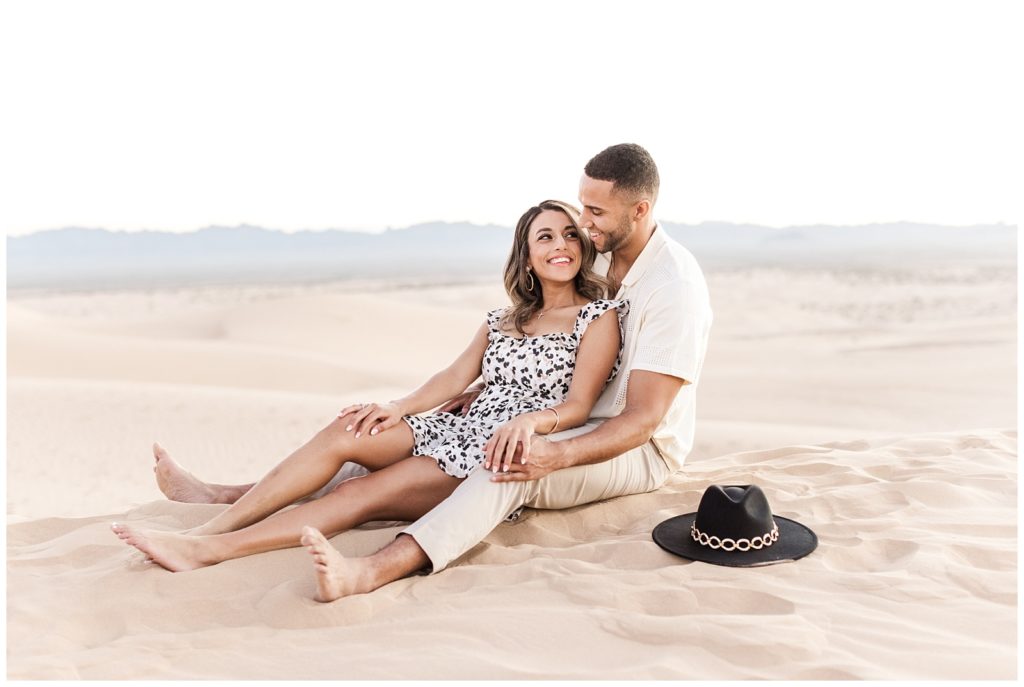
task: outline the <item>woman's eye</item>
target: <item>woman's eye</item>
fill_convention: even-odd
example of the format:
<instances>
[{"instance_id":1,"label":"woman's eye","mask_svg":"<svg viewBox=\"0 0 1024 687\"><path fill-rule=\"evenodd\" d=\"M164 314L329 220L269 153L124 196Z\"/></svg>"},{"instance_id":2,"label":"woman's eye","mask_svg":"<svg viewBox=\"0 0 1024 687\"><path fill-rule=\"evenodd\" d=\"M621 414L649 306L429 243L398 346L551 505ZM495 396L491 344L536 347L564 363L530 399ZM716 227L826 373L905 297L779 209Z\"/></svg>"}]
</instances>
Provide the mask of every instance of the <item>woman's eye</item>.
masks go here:
<instances>
[{"instance_id":1,"label":"woman's eye","mask_svg":"<svg viewBox=\"0 0 1024 687\"><path fill-rule=\"evenodd\" d=\"M575 239L579 236L577 232L575 231L570 231L565 234L566 238Z\"/></svg>"},{"instance_id":2,"label":"woman's eye","mask_svg":"<svg viewBox=\"0 0 1024 687\"><path fill-rule=\"evenodd\" d=\"M542 234L538 236L538 241L548 239L552 237L548 234Z\"/></svg>"}]
</instances>

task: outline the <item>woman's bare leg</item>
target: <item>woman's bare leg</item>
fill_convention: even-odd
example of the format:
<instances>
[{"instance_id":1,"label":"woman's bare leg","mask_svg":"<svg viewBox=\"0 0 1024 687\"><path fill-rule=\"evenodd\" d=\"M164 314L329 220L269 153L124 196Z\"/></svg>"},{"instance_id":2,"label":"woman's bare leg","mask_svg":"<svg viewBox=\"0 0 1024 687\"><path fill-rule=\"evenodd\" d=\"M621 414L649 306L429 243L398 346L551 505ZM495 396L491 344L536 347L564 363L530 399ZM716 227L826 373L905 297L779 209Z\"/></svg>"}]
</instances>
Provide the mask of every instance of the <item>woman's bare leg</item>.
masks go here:
<instances>
[{"instance_id":1,"label":"woman's bare leg","mask_svg":"<svg viewBox=\"0 0 1024 687\"><path fill-rule=\"evenodd\" d=\"M182 467L158 444L154 444L154 454L156 461L154 468L158 485L168 500L189 503L218 504L232 505L257 483L227 485L205 482ZM344 480L365 475L369 470L354 461L348 461L330 481L318 490L296 503L318 498Z\"/></svg>"},{"instance_id":2,"label":"woman's bare leg","mask_svg":"<svg viewBox=\"0 0 1024 687\"><path fill-rule=\"evenodd\" d=\"M377 520L415 521L450 495L461 481L444 473L433 458L419 456L406 459L361 478L347 481L325 497L276 514L238 531L215 535L197 536L138 529L115 524L112 529L122 539L146 554L160 565L174 572L195 569L227 560L272 550L299 546L304 527L310 526L332 535L366 522Z\"/></svg>"},{"instance_id":3,"label":"woman's bare leg","mask_svg":"<svg viewBox=\"0 0 1024 687\"><path fill-rule=\"evenodd\" d=\"M253 487L255 483L236 485L224 485L205 482L183 468L158 444L154 442L153 449L155 463L153 468L158 486L163 494L170 500L188 503L221 504L232 504Z\"/></svg>"},{"instance_id":4,"label":"woman's bare leg","mask_svg":"<svg viewBox=\"0 0 1024 687\"><path fill-rule=\"evenodd\" d=\"M408 425L403 422L375 436L365 435L357 439L353 432L344 431L350 420L337 418L279 464L227 509L203 525L188 531L194 535L220 534L241 529L270 515L319 489L330 481L346 461L355 461L371 470L379 470L410 456L413 444L413 434Z\"/></svg>"}]
</instances>

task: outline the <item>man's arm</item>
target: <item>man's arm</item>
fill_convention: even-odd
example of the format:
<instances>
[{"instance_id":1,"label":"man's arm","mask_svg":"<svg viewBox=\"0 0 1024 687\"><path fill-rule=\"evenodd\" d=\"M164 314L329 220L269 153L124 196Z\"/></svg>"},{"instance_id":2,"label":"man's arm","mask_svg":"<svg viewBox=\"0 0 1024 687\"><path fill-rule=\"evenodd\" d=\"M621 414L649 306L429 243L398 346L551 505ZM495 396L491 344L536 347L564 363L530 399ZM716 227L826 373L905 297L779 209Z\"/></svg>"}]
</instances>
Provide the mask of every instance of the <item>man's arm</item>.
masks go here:
<instances>
[{"instance_id":1,"label":"man's arm","mask_svg":"<svg viewBox=\"0 0 1024 687\"><path fill-rule=\"evenodd\" d=\"M509 472L496 474L491 480L497 482L536 480L555 470L581 465L603 462L644 444L649 440L669 409L678 392L687 381L677 377L644 370L634 370L630 373L625 409L617 416L606 420L594 431L563 441L551 442L535 437L527 464L512 462Z\"/></svg>"},{"instance_id":2,"label":"man's arm","mask_svg":"<svg viewBox=\"0 0 1024 687\"><path fill-rule=\"evenodd\" d=\"M485 385L481 380L470 386L463 392L455 396L439 407L433 413L450 413L456 415L465 416L473 402L480 396Z\"/></svg>"}]
</instances>

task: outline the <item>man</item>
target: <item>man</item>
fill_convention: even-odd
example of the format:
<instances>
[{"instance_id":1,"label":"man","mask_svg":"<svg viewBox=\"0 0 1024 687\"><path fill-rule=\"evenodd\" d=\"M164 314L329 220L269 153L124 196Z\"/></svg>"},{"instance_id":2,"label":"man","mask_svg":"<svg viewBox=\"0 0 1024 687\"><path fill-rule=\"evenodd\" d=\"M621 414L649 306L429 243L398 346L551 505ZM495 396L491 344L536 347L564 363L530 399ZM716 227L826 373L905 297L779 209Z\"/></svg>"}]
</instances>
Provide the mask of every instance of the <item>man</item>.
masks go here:
<instances>
[{"instance_id":1,"label":"man","mask_svg":"<svg viewBox=\"0 0 1024 687\"><path fill-rule=\"evenodd\" d=\"M712 316L705 279L693 256L659 227L652 214L659 190L659 173L649 153L636 144L619 144L602 151L587 163L580 183L581 227L589 232L600 254L595 269L608 278L616 298L629 301L630 309L624 321L622 367L600 397L586 425L546 437L534 437L526 461L515 461L508 472L496 473L496 466L481 465L445 500L371 557L345 559L314 529L305 527L302 542L314 557L319 601L330 601L349 594L366 592L430 566L435 573L481 541L497 524L524 506L557 510L622 495L647 492L659 488L683 463L693 444L696 387L707 345Z\"/></svg>"}]
</instances>

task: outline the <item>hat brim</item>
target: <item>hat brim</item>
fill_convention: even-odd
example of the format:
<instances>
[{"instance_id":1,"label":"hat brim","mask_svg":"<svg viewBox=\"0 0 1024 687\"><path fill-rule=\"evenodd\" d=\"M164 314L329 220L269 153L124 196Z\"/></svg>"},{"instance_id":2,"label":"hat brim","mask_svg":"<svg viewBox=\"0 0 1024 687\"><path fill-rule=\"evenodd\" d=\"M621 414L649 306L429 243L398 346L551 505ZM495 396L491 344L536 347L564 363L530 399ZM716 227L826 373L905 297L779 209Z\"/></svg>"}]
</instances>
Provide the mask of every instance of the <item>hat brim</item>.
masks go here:
<instances>
[{"instance_id":1,"label":"hat brim","mask_svg":"<svg viewBox=\"0 0 1024 687\"><path fill-rule=\"evenodd\" d=\"M651 536L659 546L669 552L692 560L733 567L750 567L774 564L799 559L814 551L818 543L817 535L807 527L795 521L778 516L773 516L779 531L779 539L769 547L744 552L736 550L731 552L702 545L692 539L691 528L697 514L689 513L665 520L654 528Z\"/></svg>"}]
</instances>

